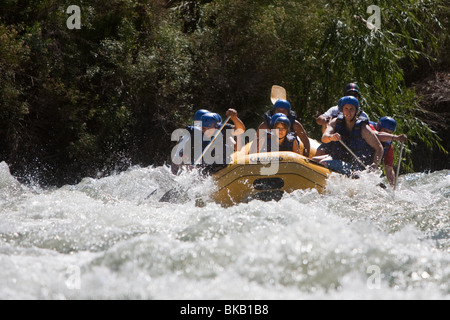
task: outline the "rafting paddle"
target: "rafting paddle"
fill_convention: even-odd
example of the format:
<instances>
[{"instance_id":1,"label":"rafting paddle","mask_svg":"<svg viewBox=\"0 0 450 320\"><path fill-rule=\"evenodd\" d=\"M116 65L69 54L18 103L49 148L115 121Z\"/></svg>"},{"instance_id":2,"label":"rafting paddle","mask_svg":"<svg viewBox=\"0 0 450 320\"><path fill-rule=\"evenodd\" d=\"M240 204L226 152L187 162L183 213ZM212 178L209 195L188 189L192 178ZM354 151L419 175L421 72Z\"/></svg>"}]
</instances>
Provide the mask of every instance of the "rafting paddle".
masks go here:
<instances>
[{"instance_id":1,"label":"rafting paddle","mask_svg":"<svg viewBox=\"0 0 450 320\"><path fill-rule=\"evenodd\" d=\"M185 199L187 198L187 192L189 189L185 191L180 188L182 187L178 186L173 188L166 192L160 200L160 202L176 203L180 198L184 200ZM197 165L201 163L202 159L206 153L210 148L221 132L225 126L231 118L229 115L228 117L214 136L211 141L204 150L200 157L194 162L194 165Z\"/></svg>"},{"instance_id":2,"label":"rafting paddle","mask_svg":"<svg viewBox=\"0 0 450 320\"><path fill-rule=\"evenodd\" d=\"M231 117L232 116L228 116L226 120L218 131L214 136L210 143L208 145L204 150L201 156L195 161L194 165L196 165L200 164L203 157L212 145L223 129L226 124L227 124Z\"/></svg>"},{"instance_id":3,"label":"rafting paddle","mask_svg":"<svg viewBox=\"0 0 450 320\"><path fill-rule=\"evenodd\" d=\"M367 167L357 155L341 140L338 141L347 149L347 150L364 168L367 169ZM383 189L387 189L386 185L382 183L376 185L380 187Z\"/></svg>"},{"instance_id":4,"label":"rafting paddle","mask_svg":"<svg viewBox=\"0 0 450 320\"><path fill-rule=\"evenodd\" d=\"M286 90L282 87L277 85L273 85L272 87L271 94L271 100L274 105L278 100L286 100L287 94L286 95Z\"/></svg>"},{"instance_id":5,"label":"rafting paddle","mask_svg":"<svg viewBox=\"0 0 450 320\"><path fill-rule=\"evenodd\" d=\"M356 154L341 140L338 141L347 149L347 150L363 167L366 168L366 166Z\"/></svg>"}]
</instances>

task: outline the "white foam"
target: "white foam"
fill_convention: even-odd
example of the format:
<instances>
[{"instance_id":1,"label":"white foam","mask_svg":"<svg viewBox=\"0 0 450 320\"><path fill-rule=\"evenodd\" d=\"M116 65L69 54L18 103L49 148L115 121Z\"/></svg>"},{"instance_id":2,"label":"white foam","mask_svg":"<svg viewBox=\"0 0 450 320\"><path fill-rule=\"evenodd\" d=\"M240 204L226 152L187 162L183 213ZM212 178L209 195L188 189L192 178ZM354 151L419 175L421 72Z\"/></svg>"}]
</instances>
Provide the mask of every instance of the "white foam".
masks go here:
<instances>
[{"instance_id":1,"label":"white foam","mask_svg":"<svg viewBox=\"0 0 450 320\"><path fill-rule=\"evenodd\" d=\"M1 189L8 194L8 200L1 202L0 213L0 299L96 299L100 298L179 299L423 299L431 298L449 299L450 257L448 201L450 184L448 170L432 174L416 174L403 177L396 193L376 187L381 180L376 174L362 175L357 181L333 176L324 195L314 190L296 191L277 202L254 201L229 208L223 208L207 200L213 189L212 180L201 181L193 171L174 178L167 167L133 168L126 172L101 179L86 179L76 186L66 186L57 190L29 190L14 179L4 165L0 166ZM187 197L182 203L162 203L158 200L175 185L186 191ZM203 207L197 207L194 200L202 196L207 204ZM374 281L372 270L379 271L379 282Z\"/></svg>"}]
</instances>

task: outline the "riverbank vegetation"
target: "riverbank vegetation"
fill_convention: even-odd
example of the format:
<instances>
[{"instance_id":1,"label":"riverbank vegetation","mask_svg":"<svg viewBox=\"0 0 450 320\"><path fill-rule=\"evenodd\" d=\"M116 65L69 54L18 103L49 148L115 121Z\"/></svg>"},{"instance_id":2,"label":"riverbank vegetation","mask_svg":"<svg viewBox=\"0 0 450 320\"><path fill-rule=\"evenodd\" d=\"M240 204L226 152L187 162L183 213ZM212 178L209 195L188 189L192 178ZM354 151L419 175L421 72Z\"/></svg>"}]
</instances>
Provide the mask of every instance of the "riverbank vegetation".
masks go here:
<instances>
[{"instance_id":1,"label":"riverbank vegetation","mask_svg":"<svg viewBox=\"0 0 450 320\"><path fill-rule=\"evenodd\" d=\"M14 174L24 180L36 180L44 184L58 185L76 182L87 176L98 176L125 169L131 165L161 165L170 158L171 132L192 122L194 110L205 108L224 114L229 107L236 108L248 128L256 128L270 104L270 88L275 84L285 87L294 110L310 136L320 140L320 129L313 119L336 103L348 82L358 82L364 99L363 108L374 121L386 115L395 117L399 125L398 132L407 134L410 138L405 155L406 171L448 168L448 130L437 131L426 119L430 111L424 108L412 85L438 72L450 70L449 0L332 0L218 0L214 1L172 0L43 0L3 0L0 11L0 161L6 161ZM73 13L66 10L72 5L80 7L80 29L69 27L68 19L74 19ZM438 166L419 161L424 153L436 155ZM377 29L369 29L366 20L380 23ZM372 6L380 8L379 16L373 16L376 12L367 9Z\"/></svg>"}]
</instances>

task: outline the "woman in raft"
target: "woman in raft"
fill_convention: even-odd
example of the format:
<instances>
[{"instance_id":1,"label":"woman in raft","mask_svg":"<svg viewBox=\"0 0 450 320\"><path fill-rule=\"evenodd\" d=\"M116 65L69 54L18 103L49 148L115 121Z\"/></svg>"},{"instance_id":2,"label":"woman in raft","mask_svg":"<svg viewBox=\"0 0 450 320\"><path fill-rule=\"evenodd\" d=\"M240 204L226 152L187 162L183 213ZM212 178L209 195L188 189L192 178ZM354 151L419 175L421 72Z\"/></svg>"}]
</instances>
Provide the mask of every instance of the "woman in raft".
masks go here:
<instances>
[{"instance_id":1,"label":"woman in raft","mask_svg":"<svg viewBox=\"0 0 450 320\"><path fill-rule=\"evenodd\" d=\"M289 136L293 136L297 139L298 136L304 147L303 150L303 154L305 157L309 157L310 149L310 142L308 138L307 134L302 124L298 121L295 113L292 109L290 102L286 100L280 99L275 102L272 110L268 111L264 116L264 121L260 125L257 131L257 140L259 142L260 134L266 130L271 130L271 120L274 115L281 113L285 115L289 119L290 123L290 127L288 131Z\"/></svg>"},{"instance_id":2,"label":"woman in raft","mask_svg":"<svg viewBox=\"0 0 450 320\"><path fill-rule=\"evenodd\" d=\"M290 151L295 152L300 154L300 147L298 141L294 135L290 133L291 123L289 119L284 113L278 113L273 115L270 122L270 126L271 132L267 131L259 137L258 152L285 151Z\"/></svg>"}]
</instances>

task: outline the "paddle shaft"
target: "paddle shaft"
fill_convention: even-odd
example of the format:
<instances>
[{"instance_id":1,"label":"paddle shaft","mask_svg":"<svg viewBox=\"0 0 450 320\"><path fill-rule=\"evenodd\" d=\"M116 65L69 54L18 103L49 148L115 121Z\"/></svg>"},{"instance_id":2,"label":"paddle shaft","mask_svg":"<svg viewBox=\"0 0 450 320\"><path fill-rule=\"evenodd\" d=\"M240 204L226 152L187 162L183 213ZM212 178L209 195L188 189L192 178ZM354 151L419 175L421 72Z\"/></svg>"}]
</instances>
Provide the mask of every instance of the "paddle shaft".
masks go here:
<instances>
[{"instance_id":1,"label":"paddle shaft","mask_svg":"<svg viewBox=\"0 0 450 320\"><path fill-rule=\"evenodd\" d=\"M366 166L354 152L341 140L338 141L347 149L347 150L363 167L366 168Z\"/></svg>"},{"instance_id":2,"label":"paddle shaft","mask_svg":"<svg viewBox=\"0 0 450 320\"><path fill-rule=\"evenodd\" d=\"M160 202L169 202L173 201L178 200L179 197L182 191L181 190L177 190L177 188L175 187L166 192L160 200ZM226 124L227 124L231 117L229 116L224 123L217 133L215 135L212 140L205 149L200 157L196 160L194 164L197 165L200 163L203 157L209 149L210 147L216 139ZM152 195L154 194L156 190L154 192L147 197L147 199ZM186 194L187 190L183 192Z\"/></svg>"},{"instance_id":3,"label":"paddle shaft","mask_svg":"<svg viewBox=\"0 0 450 320\"><path fill-rule=\"evenodd\" d=\"M404 143L402 141L401 146L400 153L398 163L396 175L395 180L394 190L396 190L397 186L398 179L401 165L403 151L404 147Z\"/></svg>"},{"instance_id":4,"label":"paddle shaft","mask_svg":"<svg viewBox=\"0 0 450 320\"><path fill-rule=\"evenodd\" d=\"M215 135L211 141L208 145L204 150L201 156L195 161L194 165L198 165L199 164L206 153L212 145L223 129L226 124L227 124L231 117L229 116L223 124L222 126Z\"/></svg>"}]
</instances>

